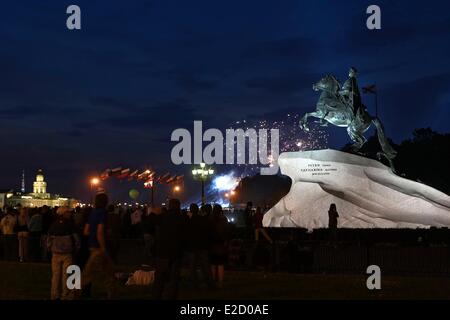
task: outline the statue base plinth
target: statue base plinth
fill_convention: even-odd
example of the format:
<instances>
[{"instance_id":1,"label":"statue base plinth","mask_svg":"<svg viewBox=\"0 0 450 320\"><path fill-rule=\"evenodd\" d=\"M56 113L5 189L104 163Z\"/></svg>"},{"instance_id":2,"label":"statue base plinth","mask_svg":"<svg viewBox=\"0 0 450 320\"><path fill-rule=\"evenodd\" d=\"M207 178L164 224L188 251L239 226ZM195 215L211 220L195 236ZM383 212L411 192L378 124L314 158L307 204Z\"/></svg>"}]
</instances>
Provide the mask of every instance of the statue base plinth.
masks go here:
<instances>
[{"instance_id":1,"label":"statue base plinth","mask_svg":"<svg viewBox=\"0 0 450 320\"><path fill-rule=\"evenodd\" d=\"M360 156L334 150L327 149L314 151L284 153L279 156L278 162L282 173L292 179L291 191L264 215L263 225L267 227L299 227L311 229L328 227L328 211L331 203L336 204L339 215L338 228L411 228L450 227L450 197L443 193L429 186L397 176L388 167L377 161Z\"/></svg>"}]
</instances>

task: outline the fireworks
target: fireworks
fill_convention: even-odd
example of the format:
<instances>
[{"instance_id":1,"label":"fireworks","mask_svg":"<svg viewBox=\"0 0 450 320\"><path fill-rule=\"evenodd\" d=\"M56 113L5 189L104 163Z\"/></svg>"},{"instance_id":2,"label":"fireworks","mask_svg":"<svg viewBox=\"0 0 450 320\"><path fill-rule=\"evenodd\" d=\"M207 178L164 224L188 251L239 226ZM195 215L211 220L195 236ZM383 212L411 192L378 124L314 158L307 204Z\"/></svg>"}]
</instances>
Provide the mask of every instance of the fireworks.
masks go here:
<instances>
[{"instance_id":1,"label":"fireworks","mask_svg":"<svg viewBox=\"0 0 450 320\"><path fill-rule=\"evenodd\" d=\"M232 170L231 172L215 177L212 181L212 188L218 191L223 192L228 192L234 190L237 186L239 184L240 178L235 176L235 174Z\"/></svg>"},{"instance_id":2,"label":"fireworks","mask_svg":"<svg viewBox=\"0 0 450 320\"><path fill-rule=\"evenodd\" d=\"M285 152L290 152L323 149L327 148L328 144L328 133L321 127L313 123L310 126L310 131L306 132L299 127L300 115L287 113L282 120L272 120L264 119L252 121L244 120L236 121L232 127L246 130L250 128L259 129L279 129L279 141L280 153ZM248 175L255 175L259 170L261 165L238 164L237 166L242 173L239 175L242 177ZM268 154L269 166L273 166L275 160L272 154ZM270 151L270 142L268 148Z\"/></svg>"}]
</instances>

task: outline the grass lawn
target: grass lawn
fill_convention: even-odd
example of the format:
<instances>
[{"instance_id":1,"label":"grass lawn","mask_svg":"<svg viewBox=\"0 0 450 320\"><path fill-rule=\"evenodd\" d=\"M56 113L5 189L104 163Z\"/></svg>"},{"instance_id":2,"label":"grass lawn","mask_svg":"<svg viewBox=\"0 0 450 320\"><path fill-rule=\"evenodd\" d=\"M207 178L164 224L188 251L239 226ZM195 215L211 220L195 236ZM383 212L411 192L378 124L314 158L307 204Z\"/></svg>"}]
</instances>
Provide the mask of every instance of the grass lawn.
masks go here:
<instances>
[{"instance_id":1,"label":"grass lawn","mask_svg":"<svg viewBox=\"0 0 450 320\"><path fill-rule=\"evenodd\" d=\"M212 291L205 289L195 289L186 281L182 281L180 288L180 299L448 299L450 295L450 278L440 277L412 277L382 276L382 289L377 291L369 291L366 287L366 276L352 275L269 274L264 278L263 274L254 272L227 272L224 289ZM0 262L0 299L48 299L50 292L50 265L29 263L24 264L4 262ZM118 299L151 299L151 287L126 286L118 283ZM102 299L105 295L101 283L94 283L93 294L94 298ZM118 271L134 271L128 267L117 267Z\"/></svg>"}]
</instances>

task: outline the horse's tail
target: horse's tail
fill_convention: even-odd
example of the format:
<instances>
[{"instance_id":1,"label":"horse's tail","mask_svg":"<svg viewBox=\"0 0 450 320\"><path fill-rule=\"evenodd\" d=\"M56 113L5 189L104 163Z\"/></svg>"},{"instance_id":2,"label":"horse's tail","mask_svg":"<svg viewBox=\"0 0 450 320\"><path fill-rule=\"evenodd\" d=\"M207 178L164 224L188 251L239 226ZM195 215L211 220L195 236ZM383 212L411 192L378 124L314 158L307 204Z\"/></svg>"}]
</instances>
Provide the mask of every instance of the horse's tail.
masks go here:
<instances>
[{"instance_id":1,"label":"horse's tail","mask_svg":"<svg viewBox=\"0 0 450 320\"><path fill-rule=\"evenodd\" d=\"M384 156L388 160L393 171L395 172L393 164L393 159L396 157L397 153L393 148L386 137L384 132L384 128L381 122L378 118L374 117L373 119L372 117L372 123L376 126L379 143L380 143L382 151L380 154Z\"/></svg>"}]
</instances>

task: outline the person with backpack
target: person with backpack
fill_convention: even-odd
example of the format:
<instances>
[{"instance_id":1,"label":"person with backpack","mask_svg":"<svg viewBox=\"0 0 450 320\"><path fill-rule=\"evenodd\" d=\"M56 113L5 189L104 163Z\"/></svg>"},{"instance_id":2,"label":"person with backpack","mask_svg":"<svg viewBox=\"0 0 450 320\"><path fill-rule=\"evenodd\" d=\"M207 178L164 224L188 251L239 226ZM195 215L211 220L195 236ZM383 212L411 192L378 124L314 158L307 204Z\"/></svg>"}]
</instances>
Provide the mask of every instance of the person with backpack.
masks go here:
<instances>
[{"instance_id":1,"label":"person with backpack","mask_svg":"<svg viewBox=\"0 0 450 320\"><path fill-rule=\"evenodd\" d=\"M57 211L57 218L51 225L48 232L47 245L52 254L51 264L52 272L51 295L51 299L55 300L59 299L64 300L69 300L73 298L67 286L67 268L74 263L73 262L74 253L80 248L80 243L72 217L72 210L68 207L60 207Z\"/></svg>"}]
</instances>

